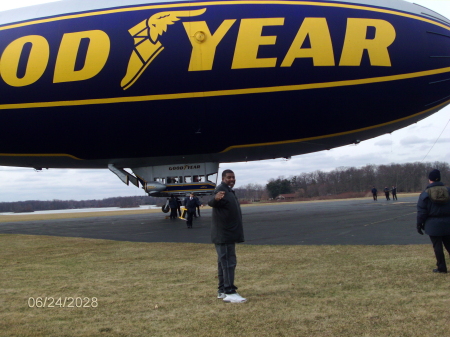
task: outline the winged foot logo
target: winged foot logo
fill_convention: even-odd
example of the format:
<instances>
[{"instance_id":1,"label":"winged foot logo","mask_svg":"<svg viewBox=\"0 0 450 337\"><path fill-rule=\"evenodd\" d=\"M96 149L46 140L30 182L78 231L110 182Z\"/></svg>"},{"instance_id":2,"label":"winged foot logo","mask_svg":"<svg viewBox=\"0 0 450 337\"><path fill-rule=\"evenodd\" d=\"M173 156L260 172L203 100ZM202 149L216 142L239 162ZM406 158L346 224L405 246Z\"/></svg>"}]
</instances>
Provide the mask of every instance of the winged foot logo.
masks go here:
<instances>
[{"instance_id":1,"label":"winged foot logo","mask_svg":"<svg viewBox=\"0 0 450 337\"><path fill-rule=\"evenodd\" d=\"M181 17L190 17L202 15L206 10L206 8L198 10L186 11L160 12L151 16L149 19L144 20L129 30L130 35L134 38L134 49L130 58L126 74L121 83L122 88L125 90L131 87L139 78L151 63L165 48L157 38L167 31L169 25L171 25L180 20Z\"/></svg>"}]
</instances>

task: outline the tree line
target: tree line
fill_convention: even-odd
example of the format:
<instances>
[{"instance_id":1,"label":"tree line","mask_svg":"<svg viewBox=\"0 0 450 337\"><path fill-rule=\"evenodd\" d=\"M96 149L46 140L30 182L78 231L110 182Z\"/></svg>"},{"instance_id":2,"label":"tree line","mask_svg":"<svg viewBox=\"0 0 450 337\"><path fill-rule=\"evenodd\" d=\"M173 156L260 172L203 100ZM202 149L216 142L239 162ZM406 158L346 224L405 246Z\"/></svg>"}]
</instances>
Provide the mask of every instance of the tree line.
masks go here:
<instances>
[{"instance_id":1,"label":"tree line","mask_svg":"<svg viewBox=\"0 0 450 337\"><path fill-rule=\"evenodd\" d=\"M426 162L428 163L415 162L415 163L381 165L370 164L360 168L350 167L340 167L330 172L324 172L319 170L312 172L304 173L286 178L282 176L270 179L265 187L270 197L274 198L281 194L286 194L295 193L298 198L307 198L330 195L336 195L353 192L368 192L375 186L380 192L386 187L397 186L397 192L419 192L424 190L428 183L428 173L433 169L439 169L441 172L441 181L448 182L450 178L450 165L445 162Z\"/></svg>"},{"instance_id":2,"label":"tree line","mask_svg":"<svg viewBox=\"0 0 450 337\"><path fill-rule=\"evenodd\" d=\"M137 207L140 205L154 205L161 204L162 199L146 196L134 196L130 197L121 197L107 198L100 200L95 199L78 201L72 200L61 200L41 201L35 200L12 202L0 202L0 212L13 212L17 213L39 211L73 209L93 208L114 207L124 208Z\"/></svg>"}]
</instances>

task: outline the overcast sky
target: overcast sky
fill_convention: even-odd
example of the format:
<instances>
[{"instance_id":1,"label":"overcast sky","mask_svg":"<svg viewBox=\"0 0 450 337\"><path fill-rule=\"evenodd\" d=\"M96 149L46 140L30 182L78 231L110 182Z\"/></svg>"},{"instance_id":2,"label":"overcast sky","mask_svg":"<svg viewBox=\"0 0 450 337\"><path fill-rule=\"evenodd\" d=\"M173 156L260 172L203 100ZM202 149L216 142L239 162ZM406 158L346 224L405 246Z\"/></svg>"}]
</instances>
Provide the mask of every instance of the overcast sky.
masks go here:
<instances>
[{"instance_id":1,"label":"overcast sky","mask_svg":"<svg viewBox=\"0 0 450 337\"><path fill-rule=\"evenodd\" d=\"M389 134L365 141L357 145L346 146L330 150L294 157L289 161L281 159L255 162L225 164L221 165L221 169L230 168L235 171L237 179L236 187L249 183L255 183L266 184L268 179L280 176L289 176L317 170L330 171L338 167L347 166L361 167L367 164L384 164L429 161L450 161L450 105L437 113L416 124ZM144 195L144 191L132 186L126 186L113 174L108 170L48 170L36 173L33 169L0 167L0 202L7 201L67 199L81 200L86 199L100 199L109 197L124 196ZM450 18L450 0L414 0L415 3L422 5ZM2 0L0 4L0 11L20 7L49 2L44 0L22 0L6 1Z\"/></svg>"}]
</instances>

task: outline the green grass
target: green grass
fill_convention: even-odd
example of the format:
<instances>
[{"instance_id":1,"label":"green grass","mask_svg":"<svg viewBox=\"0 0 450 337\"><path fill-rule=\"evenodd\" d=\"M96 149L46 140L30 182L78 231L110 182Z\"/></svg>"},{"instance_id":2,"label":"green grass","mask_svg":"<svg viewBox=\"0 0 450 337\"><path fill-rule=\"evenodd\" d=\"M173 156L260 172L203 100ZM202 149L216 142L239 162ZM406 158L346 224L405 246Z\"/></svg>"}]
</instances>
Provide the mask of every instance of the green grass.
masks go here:
<instances>
[{"instance_id":1,"label":"green grass","mask_svg":"<svg viewBox=\"0 0 450 337\"><path fill-rule=\"evenodd\" d=\"M249 299L245 304L228 304L216 298L216 257L213 245L169 243L138 243L72 238L13 235L0 235L0 336L5 336L281 336L450 336L450 276L431 273L435 263L431 245L389 246L262 246L238 245L238 263L236 281L240 294ZM97 297L98 308L29 308L27 301L31 297Z\"/></svg>"}]
</instances>

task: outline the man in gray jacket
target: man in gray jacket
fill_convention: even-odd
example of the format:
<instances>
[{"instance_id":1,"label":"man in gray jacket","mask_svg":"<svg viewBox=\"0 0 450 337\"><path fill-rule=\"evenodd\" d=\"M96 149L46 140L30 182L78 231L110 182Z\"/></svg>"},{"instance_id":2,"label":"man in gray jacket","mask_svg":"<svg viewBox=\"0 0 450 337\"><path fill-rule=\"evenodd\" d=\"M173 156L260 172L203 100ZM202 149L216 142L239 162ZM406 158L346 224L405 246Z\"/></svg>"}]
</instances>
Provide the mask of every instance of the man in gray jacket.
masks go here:
<instances>
[{"instance_id":1,"label":"man in gray jacket","mask_svg":"<svg viewBox=\"0 0 450 337\"><path fill-rule=\"evenodd\" d=\"M437 269L434 269L433 272L440 273L447 273L447 269L443 246L444 246L450 255L450 188L446 187L440 180L441 178L439 170L434 170L429 173L429 184L424 192L421 193L417 205L417 230L419 234L423 235L422 229L429 235L432 242L437 262Z\"/></svg>"},{"instance_id":2,"label":"man in gray jacket","mask_svg":"<svg viewBox=\"0 0 450 337\"><path fill-rule=\"evenodd\" d=\"M222 173L222 183L215 188L215 196L207 204L213 208L212 215L212 223L211 238L215 246L218 256L218 277L219 281L218 290L218 298L230 303L241 303L246 302L246 299L239 295L236 291L238 289L234 284L235 270L237 262L236 256L235 243L245 242L244 237L240 204L232 189L235 184L235 176L233 171L225 169Z\"/></svg>"}]
</instances>

